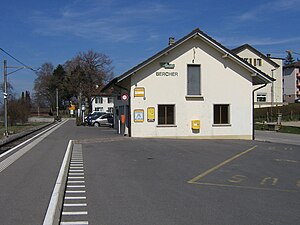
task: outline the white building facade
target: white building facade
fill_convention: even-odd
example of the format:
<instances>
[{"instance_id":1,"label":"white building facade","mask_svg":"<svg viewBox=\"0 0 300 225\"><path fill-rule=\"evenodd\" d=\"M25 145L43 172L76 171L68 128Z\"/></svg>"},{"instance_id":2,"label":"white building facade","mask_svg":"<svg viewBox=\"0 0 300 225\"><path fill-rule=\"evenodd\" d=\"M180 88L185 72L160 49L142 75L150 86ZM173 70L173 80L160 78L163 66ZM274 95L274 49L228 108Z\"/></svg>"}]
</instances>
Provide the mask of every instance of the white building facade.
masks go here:
<instances>
[{"instance_id":1,"label":"white building facade","mask_svg":"<svg viewBox=\"0 0 300 225\"><path fill-rule=\"evenodd\" d=\"M113 112L114 104L114 98L110 96L96 96L92 98L92 111L106 112L109 113Z\"/></svg>"},{"instance_id":2,"label":"white building facade","mask_svg":"<svg viewBox=\"0 0 300 225\"><path fill-rule=\"evenodd\" d=\"M233 53L198 29L196 29L186 36L127 72L111 81L104 89L114 88L114 93L118 96L128 96L128 100L121 101L120 105L115 105L116 119L122 124L120 117L125 115L125 130L131 137L180 137L191 138L252 139L253 131L253 85L269 83L273 80L262 72L239 58ZM117 124L116 129L120 130Z\"/></svg>"},{"instance_id":3,"label":"white building facade","mask_svg":"<svg viewBox=\"0 0 300 225\"><path fill-rule=\"evenodd\" d=\"M282 84L283 76L283 60L281 59L268 57L263 54L246 43L245 45L244 45L232 50L234 52L240 57L257 68L276 80L267 85L263 88L256 92L254 98L254 107L256 108L276 106L283 106L283 82ZM253 88L255 89L259 86L255 86Z\"/></svg>"}]
</instances>

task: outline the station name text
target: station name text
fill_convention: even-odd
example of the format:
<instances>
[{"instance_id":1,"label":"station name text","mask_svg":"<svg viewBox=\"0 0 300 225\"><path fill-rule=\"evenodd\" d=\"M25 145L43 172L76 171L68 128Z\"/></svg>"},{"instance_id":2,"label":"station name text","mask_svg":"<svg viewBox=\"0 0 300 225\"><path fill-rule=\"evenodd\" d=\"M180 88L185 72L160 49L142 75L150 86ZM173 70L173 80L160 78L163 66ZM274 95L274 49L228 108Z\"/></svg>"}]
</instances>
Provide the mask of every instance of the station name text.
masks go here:
<instances>
[{"instance_id":1,"label":"station name text","mask_svg":"<svg viewBox=\"0 0 300 225\"><path fill-rule=\"evenodd\" d=\"M178 72L156 72L156 76L172 76L173 77L178 76Z\"/></svg>"}]
</instances>

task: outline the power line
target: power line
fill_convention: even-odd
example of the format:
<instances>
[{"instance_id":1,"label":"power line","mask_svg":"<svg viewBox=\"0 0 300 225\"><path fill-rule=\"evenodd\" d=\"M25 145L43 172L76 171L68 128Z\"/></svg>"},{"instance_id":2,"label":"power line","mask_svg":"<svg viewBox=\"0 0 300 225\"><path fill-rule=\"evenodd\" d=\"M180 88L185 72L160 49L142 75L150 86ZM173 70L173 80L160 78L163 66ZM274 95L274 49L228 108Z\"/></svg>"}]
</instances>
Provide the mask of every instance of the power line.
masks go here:
<instances>
[{"instance_id":1,"label":"power line","mask_svg":"<svg viewBox=\"0 0 300 225\"><path fill-rule=\"evenodd\" d=\"M35 72L36 72L38 71L32 68L33 67L28 66L13 56L3 49L1 47L0 50L6 54L19 63L25 67Z\"/></svg>"}]
</instances>

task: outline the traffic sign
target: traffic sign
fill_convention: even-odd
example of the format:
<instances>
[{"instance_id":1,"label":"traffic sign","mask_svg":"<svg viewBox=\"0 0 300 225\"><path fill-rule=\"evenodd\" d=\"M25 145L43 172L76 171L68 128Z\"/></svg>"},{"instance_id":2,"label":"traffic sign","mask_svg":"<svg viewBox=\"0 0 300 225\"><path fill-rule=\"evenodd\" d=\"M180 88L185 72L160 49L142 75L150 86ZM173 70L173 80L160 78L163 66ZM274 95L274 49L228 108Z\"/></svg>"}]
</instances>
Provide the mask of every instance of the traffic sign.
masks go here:
<instances>
[{"instance_id":1,"label":"traffic sign","mask_svg":"<svg viewBox=\"0 0 300 225\"><path fill-rule=\"evenodd\" d=\"M121 98L123 101L127 101L129 97L127 93L123 93L125 94L122 94Z\"/></svg>"}]
</instances>

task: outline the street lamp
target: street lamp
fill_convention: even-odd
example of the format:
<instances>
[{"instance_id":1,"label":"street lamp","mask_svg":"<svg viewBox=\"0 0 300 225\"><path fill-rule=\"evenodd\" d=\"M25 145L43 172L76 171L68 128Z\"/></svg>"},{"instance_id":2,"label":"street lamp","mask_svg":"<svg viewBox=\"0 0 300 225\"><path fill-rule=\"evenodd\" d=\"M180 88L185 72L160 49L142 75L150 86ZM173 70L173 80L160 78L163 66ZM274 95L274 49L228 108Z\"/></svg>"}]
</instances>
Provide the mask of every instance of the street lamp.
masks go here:
<instances>
[{"instance_id":1,"label":"street lamp","mask_svg":"<svg viewBox=\"0 0 300 225\"><path fill-rule=\"evenodd\" d=\"M3 93L4 101L4 116L5 132L4 134L7 138L8 134L8 121L7 108L7 104L8 98L7 100L8 95L7 90L7 76L20 70L25 69L29 69L34 70L30 67L24 66L23 67L13 66L7 66L7 62L8 61L4 60L4 89ZM10 68L15 69L15 70L9 73L7 73L7 69Z\"/></svg>"}]
</instances>

